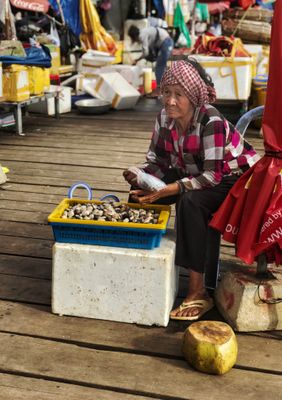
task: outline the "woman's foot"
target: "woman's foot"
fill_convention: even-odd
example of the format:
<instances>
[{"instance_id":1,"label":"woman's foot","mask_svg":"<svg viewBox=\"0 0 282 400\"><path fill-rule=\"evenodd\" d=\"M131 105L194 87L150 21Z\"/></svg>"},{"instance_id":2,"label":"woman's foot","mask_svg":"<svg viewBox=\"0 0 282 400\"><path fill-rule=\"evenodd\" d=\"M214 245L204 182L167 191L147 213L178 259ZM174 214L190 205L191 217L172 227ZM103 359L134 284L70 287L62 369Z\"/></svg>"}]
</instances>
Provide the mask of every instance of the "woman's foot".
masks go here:
<instances>
[{"instance_id":1,"label":"woman's foot","mask_svg":"<svg viewBox=\"0 0 282 400\"><path fill-rule=\"evenodd\" d=\"M196 320L198 319L212 308L213 308L214 304L212 298L209 297L207 293L203 293L195 296L187 296L180 306L175 309L171 311L170 316L171 319L182 320Z\"/></svg>"},{"instance_id":2,"label":"woman's foot","mask_svg":"<svg viewBox=\"0 0 282 400\"><path fill-rule=\"evenodd\" d=\"M188 281L188 294L180 306L170 312L170 319L185 320L197 320L214 306L213 300L210 298L204 286L203 281L204 276L203 273L190 269Z\"/></svg>"}]
</instances>

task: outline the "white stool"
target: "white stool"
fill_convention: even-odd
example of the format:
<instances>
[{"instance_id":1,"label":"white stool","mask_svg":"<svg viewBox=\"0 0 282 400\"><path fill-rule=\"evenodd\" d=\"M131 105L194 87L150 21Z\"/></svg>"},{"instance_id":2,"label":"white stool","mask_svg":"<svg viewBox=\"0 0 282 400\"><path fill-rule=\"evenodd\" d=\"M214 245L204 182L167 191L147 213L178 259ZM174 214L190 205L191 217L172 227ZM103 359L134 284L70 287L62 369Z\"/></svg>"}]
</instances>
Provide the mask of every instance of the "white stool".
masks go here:
<instances>
[{"instance_id":1,"label":"white stool","mask_svg":"<svg viewBox=\"0 0 282 400\"><path fill-rule=\"evenodd\" d=\"M62 315L68 315L150 325L168 326L169 314L174 302L178 288L178 268L174 265L175 249L175 242L166 234L162 239L159 247L152 250L133 249L104 246L56 243L53 248L52 312Z\"/></svg>"}]
</instances>

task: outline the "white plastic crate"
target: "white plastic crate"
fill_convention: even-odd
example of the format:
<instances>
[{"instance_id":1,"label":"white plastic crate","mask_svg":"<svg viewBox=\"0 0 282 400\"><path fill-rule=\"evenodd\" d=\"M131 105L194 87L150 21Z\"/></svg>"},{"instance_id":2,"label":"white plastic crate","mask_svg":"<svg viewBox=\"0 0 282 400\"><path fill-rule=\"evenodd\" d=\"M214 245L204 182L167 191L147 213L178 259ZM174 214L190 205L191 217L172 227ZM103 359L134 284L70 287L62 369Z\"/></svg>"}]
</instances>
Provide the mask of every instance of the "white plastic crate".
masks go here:
<instances>
[{"instance_id":1,"label":"white plastic crate","mask_svg":"<svg viewBox=\"0 0 282 400\"><path fill-rule=\"evenodd\" d=\"M59 91L59 113L66 113L71 111L71 89L70 87L62 86L51 85L49 90L47 91L49 92ZM55 113L55 100L54 98L50 98L43 101L29 105L28 108L29 111L32 112L50 115L54 115Z\"/></svg>"},{"instance_id":2,"label":"white plastic crate","mask_svg":"<svg viewBox=\"0 0 282 400\"><path fill-rule=\"evenodd\" d=\"M246 100L250 97L253 69L253 57L222 57L198 55L193 55L204 68L211 77L215 86L218 100Z\"/></svg>"}]
</instances>

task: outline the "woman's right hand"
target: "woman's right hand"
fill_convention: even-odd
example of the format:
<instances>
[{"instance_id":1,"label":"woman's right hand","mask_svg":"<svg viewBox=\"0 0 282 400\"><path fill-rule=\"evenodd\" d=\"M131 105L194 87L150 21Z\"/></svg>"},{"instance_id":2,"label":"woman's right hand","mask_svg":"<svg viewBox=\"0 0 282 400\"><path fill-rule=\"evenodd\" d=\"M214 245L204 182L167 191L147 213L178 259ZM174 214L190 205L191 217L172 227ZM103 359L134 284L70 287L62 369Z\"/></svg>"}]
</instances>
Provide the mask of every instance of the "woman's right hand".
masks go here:
<instances>
[{"instance_id":1,"label":"woman's right hand","mask_svg":"<svg viewBox=\"0 0 282 400\"><path fill-rule=\"evenodd\" d=\"M123 175L126 181L132 186L136 186L137 180L137 175L134 173L128 170L124 170L126 171L123 171Z\"/></svg>"}]
</instances>

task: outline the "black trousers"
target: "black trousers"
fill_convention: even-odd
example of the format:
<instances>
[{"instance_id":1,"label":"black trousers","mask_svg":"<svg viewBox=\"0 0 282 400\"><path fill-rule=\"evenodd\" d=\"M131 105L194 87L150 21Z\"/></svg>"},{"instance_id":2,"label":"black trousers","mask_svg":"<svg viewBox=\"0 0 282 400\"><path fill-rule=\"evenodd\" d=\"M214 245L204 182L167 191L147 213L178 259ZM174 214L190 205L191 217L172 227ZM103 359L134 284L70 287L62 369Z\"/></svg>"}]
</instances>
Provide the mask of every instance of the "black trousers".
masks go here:
<instances>
[{"instance_id":1,"label":"black trousers","mask_svg":"<svg viewBox=\"0 0 282 400\"><path fill-rule=\"evenodd\" d=\"M238 179L239 175L225 176L219 185L214 187L197 190L191 190L177 196L172 196L161 199L155 203L162 204L171 204L176 203L176 254L175 261L177 265L199 272L204 273L205 269L208 264L207 255L208 230L213 229L207 226L214 212L216 212L226 197L229 191ZM167 175L162 180L166 183L172 183L180 178L176 170L171 169ZM220 233L214 230L213 235L220 237ZM214 249L216 253L219 249Z\"/></svg>"}]
</instances>

